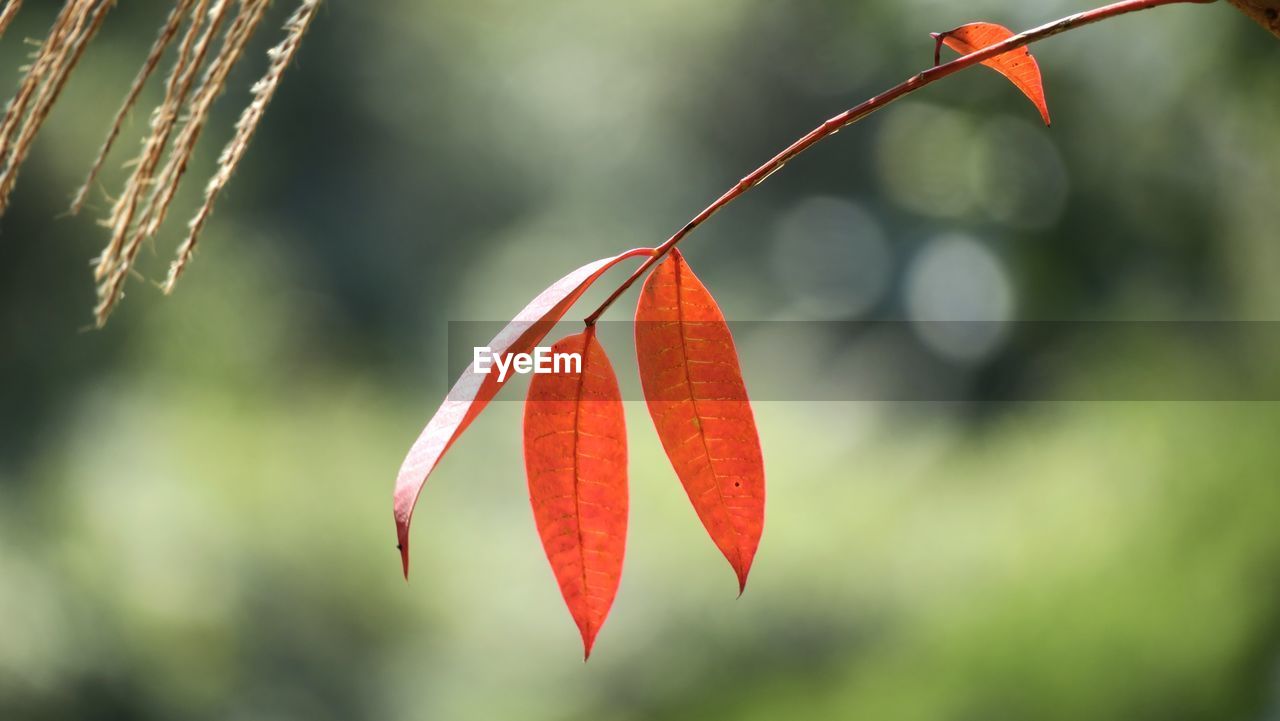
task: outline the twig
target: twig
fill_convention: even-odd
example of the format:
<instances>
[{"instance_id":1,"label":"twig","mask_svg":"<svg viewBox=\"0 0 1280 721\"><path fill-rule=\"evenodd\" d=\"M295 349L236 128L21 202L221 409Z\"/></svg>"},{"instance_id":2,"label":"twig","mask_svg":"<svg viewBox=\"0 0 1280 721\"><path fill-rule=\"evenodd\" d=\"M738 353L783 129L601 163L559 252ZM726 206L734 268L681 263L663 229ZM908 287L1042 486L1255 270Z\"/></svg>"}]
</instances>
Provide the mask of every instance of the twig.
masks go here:
<instances>
[{"instance_id":1,"label":"twig","mask_svg":"<svg viewBox=\"0 0 1280 721\"><path fill-rule=\"evenodd\" d=\"M1001 54L1065 32L1069 30L1123 15L1161 6L1187 3L1208 4L1216 0L1125 0L1068 16L1013 36L1003 41L951 61L920 72L893 88L831 118L801 138L741 180L696 216L666 241L592 313L583 320L589 327L633 284L685 237L722 208L765 180L791 160L822 140L893 102L936 81Z\"/></svg>"}]
</instances>

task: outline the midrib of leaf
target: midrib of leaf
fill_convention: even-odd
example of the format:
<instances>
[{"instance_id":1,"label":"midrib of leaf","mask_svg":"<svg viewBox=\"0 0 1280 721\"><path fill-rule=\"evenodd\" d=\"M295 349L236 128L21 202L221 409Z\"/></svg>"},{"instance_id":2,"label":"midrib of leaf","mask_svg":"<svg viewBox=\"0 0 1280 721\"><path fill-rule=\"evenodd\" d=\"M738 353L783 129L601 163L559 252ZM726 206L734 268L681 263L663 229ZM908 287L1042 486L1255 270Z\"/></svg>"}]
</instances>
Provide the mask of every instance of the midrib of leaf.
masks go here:
<instances>
[{"instance_id":1,"label":"midrib of leaf","mask_svg":"<svg viewBox=\"0 0 1280 721\"><path fill-rule=\"evenodd\" d=\"M698 427L698 436L704 451L704 456L711 473L719 502L735 540L734 553L736 560L734 566L735 574L742 563L741 542L741 533L733 521L733 516L724 498L719 475L715 467L706 438L706 431L701 421L697 398L689 373L689 353L686 339L684 313L684 285L682 281L682 270L685 264L677 256L673 262L677 301L676 304L681 343L681 349L684 360L682 376L686 383L694 413L694 421Z\"/></svg>"},{"instance_id":2,"label":"midrib of leaf","mask_svg":"<svg viewBox=\"0 0 1280 721\"><path fill-rule=\"evenodd\" d=\"M591 596L587 581L585 542L582 526L583 513L580 498L580 452L581 430L580 425L583 394L588 367L589 348L592 339L593 331L589 328L583 335L584 339L580 372L574 406L573 469L573 493L575 509L575 530L577 537L577 553L579 561L583 598L587 613L585 621L587 628L587 636L591 635L593 629Z\"/></svg>"}]
</instances>

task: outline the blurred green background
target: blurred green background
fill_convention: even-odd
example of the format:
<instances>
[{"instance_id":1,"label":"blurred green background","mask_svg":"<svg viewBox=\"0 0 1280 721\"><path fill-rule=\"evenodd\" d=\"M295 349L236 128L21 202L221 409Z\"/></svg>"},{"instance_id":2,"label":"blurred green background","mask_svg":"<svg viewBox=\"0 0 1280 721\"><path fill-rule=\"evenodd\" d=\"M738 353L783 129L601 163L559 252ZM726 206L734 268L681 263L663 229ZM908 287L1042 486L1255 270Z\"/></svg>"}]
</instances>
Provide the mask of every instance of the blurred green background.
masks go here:
<instances>
[{"instance_id":1,"label":"blurred green background","mask_svg":"<svg viewBox=\"0 0 1280 721\"><path fill-rule=\"evenodd\" d=\"M1084 7L1080 2L743 0L327 2L173 298L139 279L104 332L89 331L93 293L88 263L106 239L92 217L61 217L164 13L159 3L120 3L69 84L23 173L0 242L0 720L105 719L1280 719L1280 409L1272 402L1072 402L1073 390L1105 378L1164 379L1216 372L1196 349L1148 335L1133 343L1122 322L1057 333L1053 324L1019 325L967 348L921 335L957 400L944 403L758 403L770 487L766 532L745 596L692 513L639 404L630 403L632 512L626 572L614 610L587 665L532 527L518 439L520 404L496 402L436 470L415 517L413 581L401 580L391 519L391 487L402 456L443 395L447 321L505 319L563 271L622 249L659 242L746 172L812 126L929 64L932 32L981 18L1020 29ZM682 248L732 319L993 318L1000 320L1275 320L1279 308L1280 44L1226 4L1159 9L1037 44L1055 127L1040 128L1034 109L997 75L979 68L929 88L821 145L696 233ZM291 5L278 3L220 103L174 218L139 270L156 280ZM866 380L898 356L865 333L785 347L741 337L746 369L797 359ZM57 8L29 2L0 45L7 86ZM1234 331L1214 348L1253 370L1276 368L1280 347ZM135 114L112 168L134 153L146 112ZM1274 373L1245 374L1260 399L1278 397ZM635 375L624 339L609 348L626 383Z\"/></svg>"}]
</instances>

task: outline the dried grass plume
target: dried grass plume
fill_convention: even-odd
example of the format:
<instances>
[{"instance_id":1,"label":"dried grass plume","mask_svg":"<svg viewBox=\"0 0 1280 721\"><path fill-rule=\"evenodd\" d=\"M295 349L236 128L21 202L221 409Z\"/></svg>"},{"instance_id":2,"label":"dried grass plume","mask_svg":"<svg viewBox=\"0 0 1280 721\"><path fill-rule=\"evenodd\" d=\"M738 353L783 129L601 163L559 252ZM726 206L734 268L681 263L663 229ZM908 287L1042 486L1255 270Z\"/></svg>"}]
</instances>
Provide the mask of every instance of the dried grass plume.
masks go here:
<instances>
[{"instance_id":1,"label":"dried grass plume","mask_svg":"<svg viewBox=\"0 0 1280 721\"><path fill-rule=\"evenodd\" d=\"M132 170L102 223L109 229L108 241L95 263L94 276L98 284L98 302L94 311L96 326L103 326L123 294L141 244L157 235L172 201L184 177L217 98L226 90L227 81L268 11L272 0L174 0L124 99L112 119L105 138L71 204L71 214L82 211L130 113L176 40L177 46L164 81L163 97L150 113L150 121L139 152L130 162ZM0 119L0 216L5 212L20 169L46 117L117 0L65 0ZM189 262L219 194L231 178L316 13L320 0L302 0L284 24L285 38L268 51L269 64L265 75L251 87L250 100L235 126L233 136L218 158L218 169L206 185L203 202L191 222L162 288L168 293ZM0 38L23 6L21 0L0 0Z\"/></svg>"}]
</instances>

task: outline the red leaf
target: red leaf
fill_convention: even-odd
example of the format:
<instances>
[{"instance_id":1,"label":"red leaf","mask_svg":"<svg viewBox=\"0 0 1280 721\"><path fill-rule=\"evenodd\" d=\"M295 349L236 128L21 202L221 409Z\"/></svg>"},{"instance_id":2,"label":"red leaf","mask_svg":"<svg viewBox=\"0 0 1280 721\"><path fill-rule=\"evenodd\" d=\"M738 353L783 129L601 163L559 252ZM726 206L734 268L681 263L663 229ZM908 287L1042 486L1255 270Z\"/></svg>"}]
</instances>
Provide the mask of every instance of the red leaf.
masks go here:
<instances>
[{"instance_id":1,"label":"red leaf","mask_svg":"<svg viewBox=\"0 0 1280 721\"><path fill-rule=\"evenodd\" d=\"M981 63L1002 74L1029 98L1039 111L1046 125L1050 125L1050 117L1046 102L1041 73L1037 62L1025 46L996 56ZM967 55L1012 37L1014 33L999 24L977 22L964 25L947 32L931 34L940 45L945 44L962 55Z\"/></svg>"},{"instance_id":2,"label":"red leaf","mask_svg":"<svg viewBox=\"0 0 1280 721\"><path fill-rule=\"evenodd\" d=\"M742 591L762 534L764 510L764 470L758 435L731 333L714 299L689 268L677 249L646 279L636 313L636 344L641 380L648 406L664 448L708 533L735 570Z\"/></svg>"},{"instance_id":3,"label":"red leaf","mask_svg":"<svg viewBox=\"0 0 1280 721\"><path fill-rule=\"evenodd\" d=\"M524 415L524 454L532 507L541 540L566 603L582 635L585 661L616 596L622 570L628 514L626 433L623 407L615 373L592 327L583 332L555 343L551 353L574 353L582 359L579 369L532 376Z\"/></svg>"},{"instance_id":4,"label":"red leaf","mask_svg":"<svg viewBox=\"0 0 1280 721\"><path fill-rule=\"evenodd\" d=\"M497 373L475 374L470 366L463 373L409 451L398 473L394 496L394 514L404 573L407 579L409 564L409 528L414 507L427 478L445 453L505 383L499 381ZM642 248L593 262L576 269L553 284L535 298L490 342L489 347L495 357L529 352L563 316L568 309L598 277L622 260L652 253L652 249Z\"/></svg>"}]
</instances>

